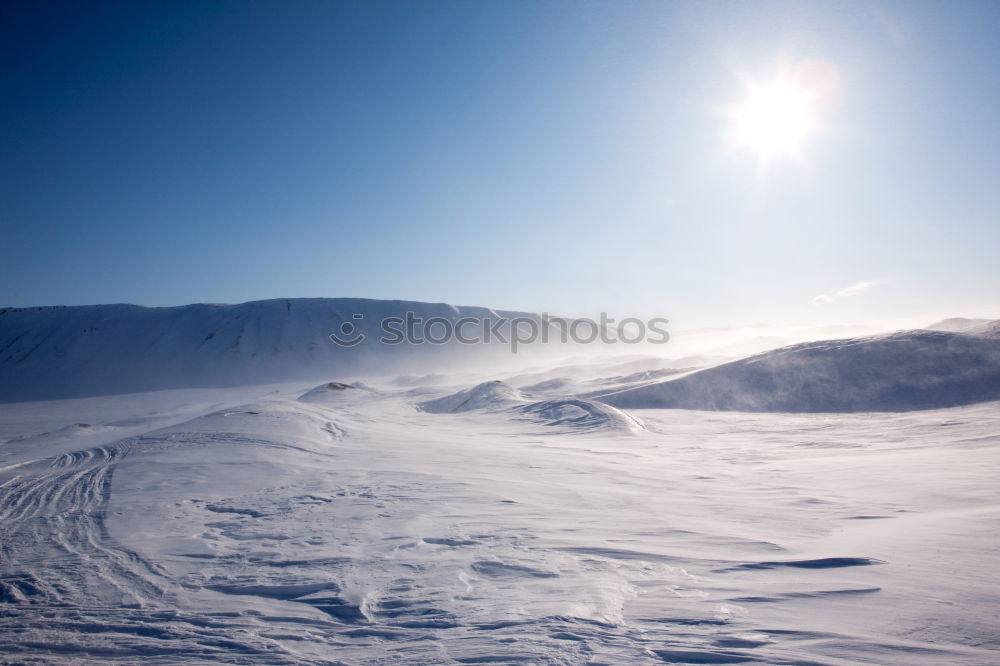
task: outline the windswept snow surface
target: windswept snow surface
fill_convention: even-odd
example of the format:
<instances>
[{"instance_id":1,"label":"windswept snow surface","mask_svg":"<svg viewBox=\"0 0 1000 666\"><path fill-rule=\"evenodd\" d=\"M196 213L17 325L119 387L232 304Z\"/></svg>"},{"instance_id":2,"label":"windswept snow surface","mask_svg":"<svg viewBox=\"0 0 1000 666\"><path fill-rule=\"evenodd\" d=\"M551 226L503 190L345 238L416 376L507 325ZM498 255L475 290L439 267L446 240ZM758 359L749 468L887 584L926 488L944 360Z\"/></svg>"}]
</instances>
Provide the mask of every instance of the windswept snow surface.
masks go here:
<instances>
[{"instance_id":1,"label":"windswept snow surface","mask_svg":"<svg viewBox=\"0 0 1000 666\"><path fill-rule=\"evenodd\" d=\"M680 378L604 394L599 399L619 408L669 408L763 412L833 412L900 411L941 408L1000 399L1000 335L985 325L975 334L925 330L905 331L874 337L812 342L791 346L688 374Z\"/></svg>"},{"instance_id":2,"label":"windswept snow surface","mask_svg":"<svg viewBox=\"0 0 1000 666\"><path fill-rule=\"evenodd\" d=\"M1000 411L997 403L903 414L758 414L644 409L641 427L606 427L634 419L628 413L569 396L480 401L476 409L428 411L417 405L462 392L462 384L437 375L427 387L411 379L345 387L346 381L215 390L179 390L124 396L0 405L0 660L12 663L473 664L649 664L676 663L865 664L984 664L1000 662L996 533L1000 530Z\"/></svg>"}]
</instances>

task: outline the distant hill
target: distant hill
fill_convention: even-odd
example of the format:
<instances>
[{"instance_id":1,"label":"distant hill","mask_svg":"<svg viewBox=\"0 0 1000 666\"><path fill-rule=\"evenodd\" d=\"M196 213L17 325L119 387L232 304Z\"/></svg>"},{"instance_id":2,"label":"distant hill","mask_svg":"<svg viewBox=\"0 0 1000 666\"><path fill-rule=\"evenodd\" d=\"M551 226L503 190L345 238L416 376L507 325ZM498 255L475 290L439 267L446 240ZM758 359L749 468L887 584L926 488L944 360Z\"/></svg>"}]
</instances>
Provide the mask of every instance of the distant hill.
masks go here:
<instances>
[{"instance_id":1,"label":"distant hill","mask_svg":"<svg viewBox=\"0 0 1000 666\"><path fill-rule=\"evenodd\" d=\"M524 317L540 320L535 314L417 302L338 298L304 298L256 301L235 305L199 304L174 307L145 307L133 305L104 305L61 307L0 308L0 402L76 397L174 388L231 386L308 379L327 379L359 374L425 372L439 369L443 364L471 359L510 361L510 351L503 345L422 344L418 346L382 344L380 322L387 317L403 317L407 311L426 320L435 316L453 323L463 316L489 322ZM334 344L329 336L346 324L366 336L364 342L349 348ZM462 329L467 337L476 337L476 326ZM440 326L432 334L442 335Z\"/></svg>"},{"instance_id":2,"label":"distant hill","mask_svg":"<svg viewBox=\"0 0 1000 666\"><path fill-rule=\"evenodd\" d=\"M600 396L599 400L619 408L669 408L763 412L831 412L902 411L947 407L1000 399L1000 337L984 333L973 334L925 330L914 330L879 336L804 343L778 349L692 373L679 378ZM994 322L979 326L980 331L997 330Z\"/></svg>"},{"instance_id":3,"label":"distant hill","mask_svg":"<svg viewBox=\"0 0 1000 666\"><path fill-rule=\"evenodd\" d=\"M965 333L975 335L1000 336L1000 320L961 318L948 318L925 327L929 330L936 330Z\"/></svg>"}]
</instances>

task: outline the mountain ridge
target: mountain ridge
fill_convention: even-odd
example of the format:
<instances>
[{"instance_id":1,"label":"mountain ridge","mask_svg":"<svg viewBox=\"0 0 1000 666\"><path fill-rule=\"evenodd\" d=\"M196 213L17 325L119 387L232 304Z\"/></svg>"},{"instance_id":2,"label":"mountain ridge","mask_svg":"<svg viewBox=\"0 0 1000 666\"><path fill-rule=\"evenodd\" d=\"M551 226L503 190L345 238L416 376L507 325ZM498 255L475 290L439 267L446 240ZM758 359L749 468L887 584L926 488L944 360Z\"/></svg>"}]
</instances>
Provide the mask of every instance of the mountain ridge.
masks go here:
<instances>
[{"instance_id":1,"label":"mountain ridge","mask_svg":"<svg viewBox=\"0 0 1000 666\"><path fill-rule=\"evenodd\" d=\"M159 307L124 304L69 306L45 306L0 309L0 402L78 397L175 388L218 387L353 375L423 370L463 359L498 358L509 350L498 344L419 344L420 353L409 353L414 345L383 343L385 319L404 317L408 311L425 320L433 318L452 323L465 316L479 320L483 329L491 323L522 317L541 322L537 314L487 308L412 301L345 298L290 298L255 301L239 304L195 304ZM330 338L335 333L348 342L363 334L362 342L340 346Z\"/></svg>"},{"instance_id":2,"label":"mountain ridge","mask_svg":"<svg viewBox=\"0 0 1000 666\"><path fill-rule=\"evenodd\" d=\"M774 412L837 412L904 411L950 407L1000 399L1000 337L993 334L972 334L920 329L866 337L800 343L686 374L677 378L598 396L598 400L619 408L672 408L721 411Z\"/></svg>"}]
</instances>

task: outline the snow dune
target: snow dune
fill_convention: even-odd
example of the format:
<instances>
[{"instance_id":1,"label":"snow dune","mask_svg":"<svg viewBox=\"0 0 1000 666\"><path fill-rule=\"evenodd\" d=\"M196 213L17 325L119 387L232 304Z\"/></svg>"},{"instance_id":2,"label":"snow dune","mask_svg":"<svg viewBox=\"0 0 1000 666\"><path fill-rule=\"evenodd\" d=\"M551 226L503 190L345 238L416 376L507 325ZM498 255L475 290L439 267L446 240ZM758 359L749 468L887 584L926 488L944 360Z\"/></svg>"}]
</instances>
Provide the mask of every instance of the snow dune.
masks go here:
<instances>
[{"instance_id":1,"label":"snow dune","mask_svg":"<svg viewBox=\"0 0 1000 666\"><path fill-rule=\"evenodd\" d=\"M429 413L457 413L474 410L503 408L525 401L517 390L500 380L492 380L461 391L432 400L426 401L419 404L420 409Z\"/></svg>"},{"instance_id":2,"label":"snow dune","mask_svg":"<svg viewBox=\"0 0 1000 666\"><path fill-rule=\"evenodd\" d=\"M643 429L640 420L608 405L577 398L556 399L533 402L528 401L521 392L501 380L493 380L449 395L419 403L418 408L427 413L452 414L474 411L483 411L513 418L523 418L550 426L582 431L599 431L605 429L631 431Z\"/></svg>"},{"instance_id":3,"label":"snow dune","mask_svg":"<svg viewBox=\"0 0 1000 666\"><path fill-rule=\"evenodd\" d=\"M341 382L332 381L324 383L309 390L298 397L299 401L308 403L327 404L337 405L365 399L374 390L361 382L356 382L349 384Z\"/></svg>"},{"instance_id":4,"label":"snow dune","mask_svg":"<svg viewBox=\"0 0 1000 666\"><path fill-rule=\"evenodd\" d=\"M618 430L632 432L643 430L642 421L630 414L601 403L580 399L564 399L562 400L548 400L529 404L517 409L521 414L535 418L550 426L559 426L584 431Z\"/></svg>"}]
</instances>

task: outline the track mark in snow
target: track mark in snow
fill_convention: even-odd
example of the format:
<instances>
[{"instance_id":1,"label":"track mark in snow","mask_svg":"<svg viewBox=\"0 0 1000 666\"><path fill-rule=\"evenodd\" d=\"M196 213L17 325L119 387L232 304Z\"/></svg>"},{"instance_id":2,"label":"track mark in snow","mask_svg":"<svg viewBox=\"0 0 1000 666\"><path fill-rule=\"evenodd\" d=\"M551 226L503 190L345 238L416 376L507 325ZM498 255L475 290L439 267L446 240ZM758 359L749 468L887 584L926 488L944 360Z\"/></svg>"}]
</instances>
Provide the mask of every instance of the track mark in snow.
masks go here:
<instances>
[{"instance_id":1,"label":"track mark in snow","mask_svg":"<svg viewBox=\"0 0 1000 666\"><path fill-rule=\"evenodd\" d=\"M128 453L136 440L130 439L112 444L60 455L50 460L47 470L32 476L15 477L0 489L0 538L3 563L0 567L0 596L17 602L66 604L86 599L92 604L94 590L101 590L100 598L108 603L142 606L147 599L163 596L156 567L114 543L107 534L104 508L110 495L112 478L116 464Z\"/></svg>"}]
</instances>

